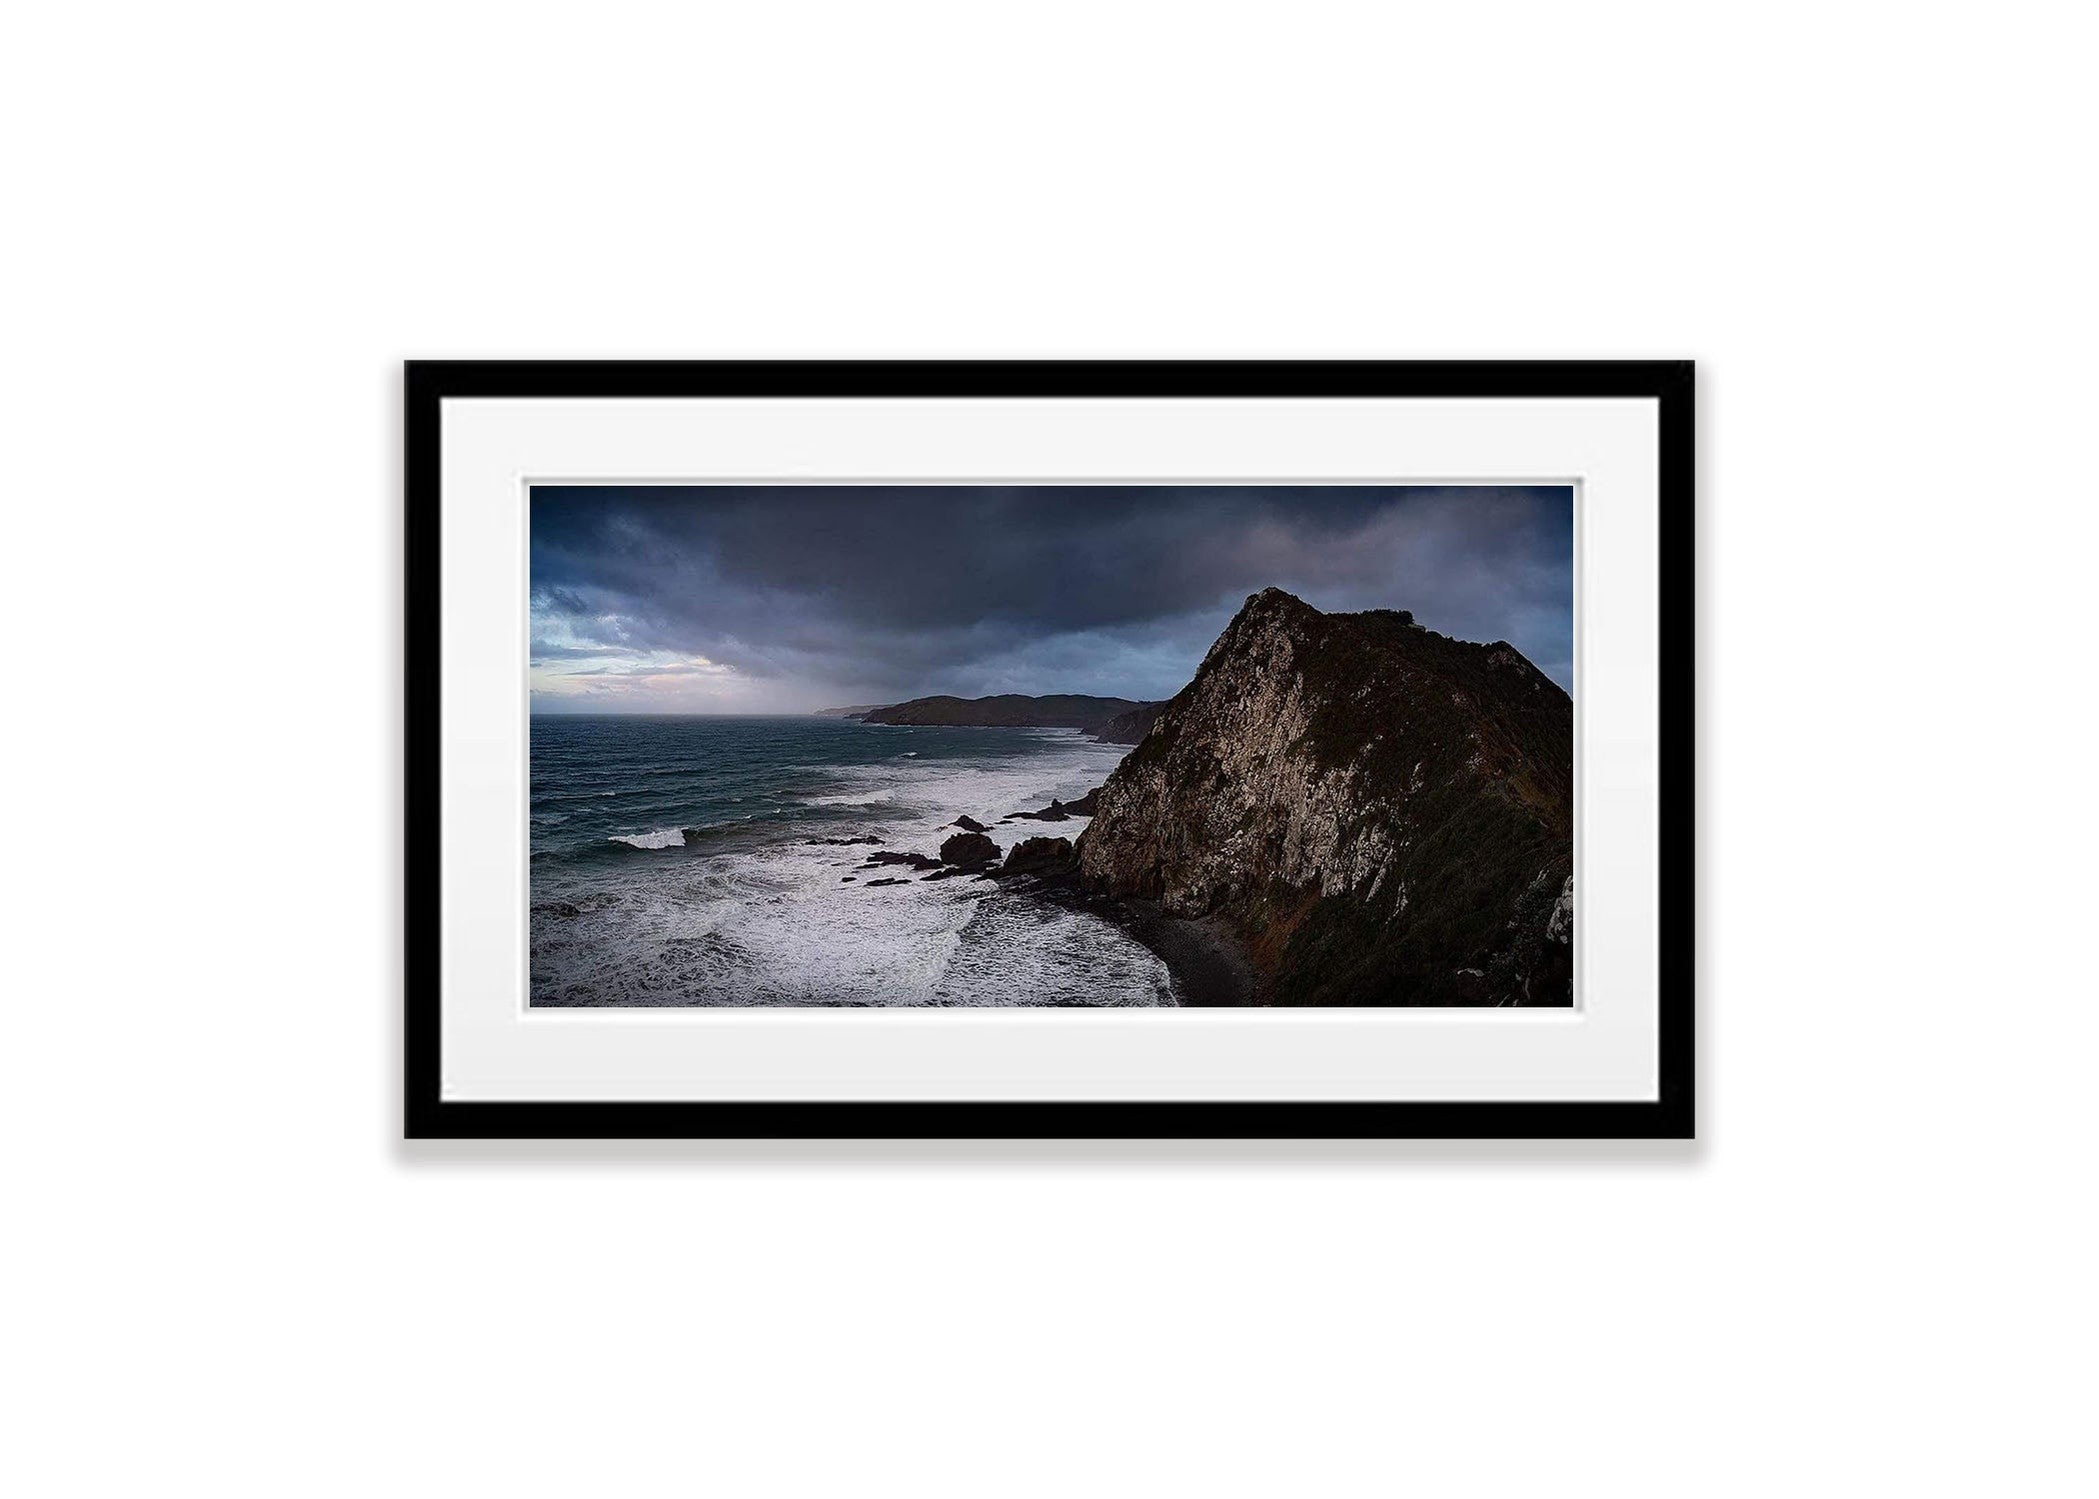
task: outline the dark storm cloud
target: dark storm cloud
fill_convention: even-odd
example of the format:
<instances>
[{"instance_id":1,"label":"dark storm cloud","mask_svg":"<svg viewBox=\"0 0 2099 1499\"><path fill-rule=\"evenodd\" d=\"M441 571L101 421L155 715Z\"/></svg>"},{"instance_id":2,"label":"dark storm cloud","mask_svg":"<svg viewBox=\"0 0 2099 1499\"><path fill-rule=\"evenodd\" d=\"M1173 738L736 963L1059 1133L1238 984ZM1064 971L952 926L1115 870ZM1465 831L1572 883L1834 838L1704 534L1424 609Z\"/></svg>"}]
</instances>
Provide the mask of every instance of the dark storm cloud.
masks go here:
<instances>
[{"instance_id":1,"label":"dark storm cloud","mask_svg":"<svg viewBox=\"0 0 2099 1499\"><path fill-rule=\"evenodd\" d=\"M928 694L1073 691L1160 698L1178 690L1246 594L1277 585L1328 611L1407 607L1426 625L1468 640L1508 639L1560 683L1571 686L1571 491L1565 488L770 487L539 488L532 492L533 660L553 672L650 678L659 694L687 690L694 676L718 685L723 708L799 708ZM535 680L571 706L610 706ZM640 693L618 705L648 706Z\"/></svg>"}]
</instances>

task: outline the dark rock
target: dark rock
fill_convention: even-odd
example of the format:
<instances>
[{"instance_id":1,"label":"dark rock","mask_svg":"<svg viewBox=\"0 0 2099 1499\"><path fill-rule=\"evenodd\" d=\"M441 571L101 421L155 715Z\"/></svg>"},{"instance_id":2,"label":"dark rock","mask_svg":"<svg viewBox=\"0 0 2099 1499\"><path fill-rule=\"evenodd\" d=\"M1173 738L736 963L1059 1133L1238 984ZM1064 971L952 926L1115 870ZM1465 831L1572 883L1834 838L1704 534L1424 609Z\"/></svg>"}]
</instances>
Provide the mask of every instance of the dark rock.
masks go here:
<instances>
[{"instance_id":1,"label":"dark rock","mask_svg":"<svg viewBox=\"0 0 2099 1499\"><path fill-rule=\"evenodd\" d=\"M867 882L866 888L900 885L908 883L904 878L886 877Z\"/></svg>"},{"instance_id":2,"label":"dark rock","mask_svg":"<svg viewBox=\"0 0 2099 1499\"><path fill-rule=\"evenodd\" d=\"M1389 611L1329 615L1273 588L1250 598L1210 650L1192 682L1168 704L1095 796L1095 817L1077 844L1081 886L1093 896L1155 903L1163 917L1184 921L1212 918L1247 940L1256 1003L1287 1005L1567 1005L1571 1003L1573 705L1567 694L1506 643L1458 642Z\"/></svg>"},{"instance_id":3,"label":"dark rock","mask_svg":"<svg viewBox=\"0 0 2099 1499\"><path fill-rule=\"evenodd\" d=\"M1076 868L1076 855L1071 841L1061 837L1034 837L1023 840L1008 854L1000 871L1002 875L1030 874L1045 878L1069 874Z\"/></svg>"},{"instance_id":4,"label":"dark rock","mask_svg":"<svg viewBox=\"0 0 2099 1499\"><path fill-rule=\"evenodd\" d=\"M1049 806L1035 811L1017 811L1005 820L1022 819L1046 822L1062 822L1078 816L1089 817L1095 815L1101 788L1096 787L1077 800L1068 803L1054 798Z\"/></svg>"},{"instance_id":5,"label":"dark rock","mask_svg":"<svg viewBox=\"0 0 2099 1499\"><path fill-rule=\"evenodd\" d=\"M1094 737L1103 742L1133 745L1142 741L1167 705L1164 701L1142 704L1099 725L1091 730Z\"/></svg>"},{"instance_id":6,"label":"dark rock","mask_svg":"<svg viewBox=\"0 0 2099 1499\"><path fill-rule=\"evenodd\" d=\"M947 864L973 868L999 859L1001 850L994 841L980 833L968 832L954 835L941 844L941 860Z\"/></svg>"},{"instance_id":7,"label":"dark rock","mask_svg":"<svg viewBox=\"0 0 2099 1499\"><path fill-rule=\"evenodd\" d=\"M884 841L880 838L872 835L837 838L809 838L804 840L805 845L814 846L834 846L879 845Z\"/></svg>"},{"instance_id":8,"label":"dark rock","mask_svg":"<svg viewBox=\"0 0 2099 1499\"><path fill-rule=\"evenodd\" d=\"M942 860L914 852L897 852L885 850L869 854L862 868L869 868L901 865L921 870L928 870L940 867Z\"/></svg>"},{"instance_id":9,"label":"dark rock","mask_svg":"<svg viewBox=\"0 0 2099 1499\"><path fill-rule=\"evenodd\" d=\"M981 834L989 831L988 827L967 815L963 815L955 820L950 826L962 829L968 832Z\"/></svg>"},{"instance_id":10,"label":"dark rock","mask_svg":"<svg viewBox=\"0 0 2099 1499\"><path fill-rule=\"evenodd\" d=\"M855 882L857 876L849 875L841 877L841 883L846 883Z\"/></svg>"}]
</instances>

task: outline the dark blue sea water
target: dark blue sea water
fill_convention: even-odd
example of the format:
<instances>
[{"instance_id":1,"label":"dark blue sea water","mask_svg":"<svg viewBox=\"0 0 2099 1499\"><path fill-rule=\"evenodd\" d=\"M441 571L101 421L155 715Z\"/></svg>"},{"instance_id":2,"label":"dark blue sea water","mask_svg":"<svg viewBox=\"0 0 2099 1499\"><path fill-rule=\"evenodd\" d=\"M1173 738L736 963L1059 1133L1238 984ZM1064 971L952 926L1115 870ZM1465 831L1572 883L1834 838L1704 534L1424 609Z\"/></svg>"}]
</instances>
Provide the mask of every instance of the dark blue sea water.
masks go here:
<instances>
[{"instance_id":1,"label":"dark blue sea water","mask_svg":"<svg viewBox=\"0 0 2099 1499\"><path fill-rule=\"evenodd\" d=\"M819 845L810 839L875 836L887 850L934 853L962 814L990 825L1002 848L1033 834L1076 837L1086 822L995 824L1013 812L1079 797L1106 778L1127 747L1097 744L1074 731L887 727L826 718L538 717L531 720L531 992L534 1005L1074 1005L1173 1003L1172 980L1156 958L1109 923L967 878L924 882L905 869L861 870L868 847ZM869 879L902 874L907 883L870 888Z\"/></svg>"}]
</instances>

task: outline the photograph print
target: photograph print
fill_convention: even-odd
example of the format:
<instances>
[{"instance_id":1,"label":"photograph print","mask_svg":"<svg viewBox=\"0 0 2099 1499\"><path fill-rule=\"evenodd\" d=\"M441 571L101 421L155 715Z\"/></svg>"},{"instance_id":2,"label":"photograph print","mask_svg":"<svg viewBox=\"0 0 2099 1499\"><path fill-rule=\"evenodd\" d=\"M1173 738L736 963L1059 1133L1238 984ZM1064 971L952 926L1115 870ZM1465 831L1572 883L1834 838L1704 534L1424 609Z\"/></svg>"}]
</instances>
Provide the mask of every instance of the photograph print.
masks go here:
<instances>
[{"instance_id":1,"label":"photograph print","mask_svg":"<svg viewBox=\"0 0 2099 1499\"><path fill-rule=\"evenodd\" d=\"M530 491L529 999L532 1006L1568 1007L1575 965L1572 486L769 485L535 486Z\"/></svg>"}]
</instances>

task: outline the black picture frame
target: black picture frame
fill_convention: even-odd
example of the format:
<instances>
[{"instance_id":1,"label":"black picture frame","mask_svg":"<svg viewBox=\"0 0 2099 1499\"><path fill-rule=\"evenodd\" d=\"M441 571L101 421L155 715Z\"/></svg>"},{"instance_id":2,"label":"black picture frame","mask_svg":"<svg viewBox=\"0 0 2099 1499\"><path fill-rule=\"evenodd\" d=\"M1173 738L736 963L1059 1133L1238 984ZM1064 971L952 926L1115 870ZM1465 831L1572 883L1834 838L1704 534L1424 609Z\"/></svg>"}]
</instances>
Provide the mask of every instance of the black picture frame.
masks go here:
<instances>
[{"instance_id":1,"label":"black picture frame","mask_svg":"<svg viewBox=\"0 0 2099 1499\"><path fill-rule=\"evenodd\" d=\"M410 361L405 368L405 836L404 1121L407 1138L520 1138L1690 1138L1694 1136L1694 366L1690 361L842 362ZM523 1102L447 1101L440 1096L440 846L426 831L438 825L440 786L440 409L447 398L623 398L1654 398L1659 404L1660 733L1658 1098L1651 1101L1406 1102L1402 1101Z\"/></svg>"}]
</instances>

